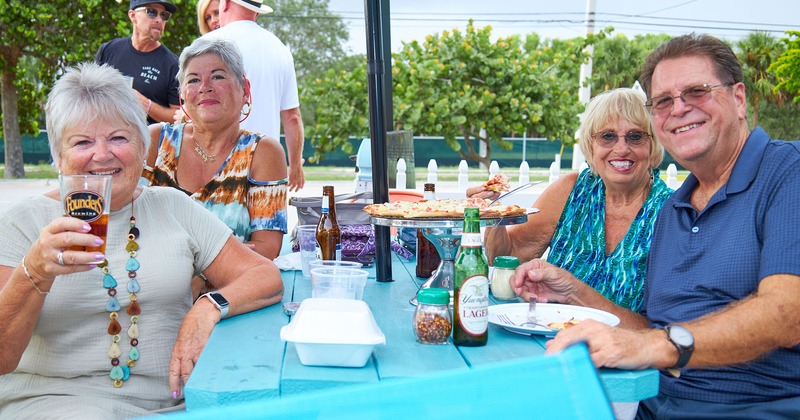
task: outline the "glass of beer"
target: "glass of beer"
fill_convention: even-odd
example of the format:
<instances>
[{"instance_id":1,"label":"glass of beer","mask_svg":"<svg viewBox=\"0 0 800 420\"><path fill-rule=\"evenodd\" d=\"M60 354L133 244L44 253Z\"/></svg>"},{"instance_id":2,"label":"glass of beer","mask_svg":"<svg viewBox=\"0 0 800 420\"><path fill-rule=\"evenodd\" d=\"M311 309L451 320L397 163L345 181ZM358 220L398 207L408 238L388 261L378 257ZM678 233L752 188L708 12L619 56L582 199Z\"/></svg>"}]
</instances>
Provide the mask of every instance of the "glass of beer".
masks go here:
<instances>
[{"instance_id":1,"label":"glass of beer","mask_svg":"<svg viewBox=\"0 0 800 420\"><path fill-rule=\"evenodd\" d=\"M67 175L59 174L60 194L65 213L70 216L78 218L88 223L91 227L90 233L103 239L103 244L96 246L73 246L66 248L70 250L105 253L108 221L111 195L112 177L108 175Z\"/></svg>"}]
</instances>

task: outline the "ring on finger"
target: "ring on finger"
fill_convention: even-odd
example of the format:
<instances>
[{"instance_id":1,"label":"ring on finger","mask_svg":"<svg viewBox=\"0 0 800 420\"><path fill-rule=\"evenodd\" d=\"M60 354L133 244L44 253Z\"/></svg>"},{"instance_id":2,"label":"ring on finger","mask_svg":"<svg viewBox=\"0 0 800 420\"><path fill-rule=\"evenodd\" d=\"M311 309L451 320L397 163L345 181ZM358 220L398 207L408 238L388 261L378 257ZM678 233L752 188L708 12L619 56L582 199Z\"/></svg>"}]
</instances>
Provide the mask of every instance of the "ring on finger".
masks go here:
<instances>
[{"instance_id":1,"label":"ring on finger","mask_svg":"<svg viewBox=\"0 0 800 420\"><path fill-rule=\"evenodd\" d=\"M58 264L60 265L64 265L63 254L63 252L58 252L57 256Z\"/></svg>"}]
</instances>

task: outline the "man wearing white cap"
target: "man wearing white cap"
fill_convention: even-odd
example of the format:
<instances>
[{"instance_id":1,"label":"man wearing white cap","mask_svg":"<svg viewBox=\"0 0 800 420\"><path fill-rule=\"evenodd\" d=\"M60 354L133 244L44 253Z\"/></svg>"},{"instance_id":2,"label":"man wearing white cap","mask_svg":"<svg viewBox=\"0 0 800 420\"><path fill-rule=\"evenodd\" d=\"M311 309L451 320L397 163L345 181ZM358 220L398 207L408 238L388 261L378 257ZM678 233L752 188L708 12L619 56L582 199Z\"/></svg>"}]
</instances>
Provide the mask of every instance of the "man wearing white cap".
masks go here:
<instances>
[{"instance_id":1,"label":"man wearing white cap","mask_svg":"<svg viewBox=\"0 0 800 420\"><path fill-rule=\"evenodd\" d=\"M205 37L231 40L237 45L243 55L246 75L250 82L251 90L251 114L241 125L244 129L263 134L279 141L282 120L290 169L289 174L289 186L292 191L300 190L304 186L303 161L302 155L304 136L293 57L288 48L273 34L256 23L257 17L261 14L269 13L273 10L260 0L220 0L219 11L221 29L206 33Z\"/></svg>"},{"instance_id":2,"label":"man wearing white cap","mask_svg":"<svg viewBox=\"0 0 800 420\"><path fill-rule=\"evenodd\" d=\"M175 111L180 107L177 78L176 77L179 65L177 56L160 42L166 23L178 9L174 4L161 0L130 0L128 16L133 25L133 33L131 37L118 38L101 45L96 54L95 61L99 64L108 64L114 67L124 75L132 78L131 85L148 117L148 122L171 122Z\"/></svg>"}]
</instances>

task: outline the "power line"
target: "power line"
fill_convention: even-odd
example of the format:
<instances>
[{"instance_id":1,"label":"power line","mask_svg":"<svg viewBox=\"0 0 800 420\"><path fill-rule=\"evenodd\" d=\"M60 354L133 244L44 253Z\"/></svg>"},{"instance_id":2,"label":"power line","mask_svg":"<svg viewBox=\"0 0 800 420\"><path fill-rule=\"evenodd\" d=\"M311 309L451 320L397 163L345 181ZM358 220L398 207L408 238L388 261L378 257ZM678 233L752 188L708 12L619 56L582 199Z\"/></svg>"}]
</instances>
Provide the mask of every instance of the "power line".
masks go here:
<instances>
[{"instance_id":1,"label":"power line","mask_svg":"<svg viewBox=\"0 0 800 420\"><path fill-rule=\"evenodd\" d=\"M703 19L673 18L607 13L596 15L594 21L598 27L625 25L627 29L636 30L644 32L659 32L650 28L672 28L676 30L689 30L745 32L765 32L783 34L786 30L795 29L800 30L800 25L780 25L765 23L722 21ZM587 22L584 18L572 19L560 19L524 18L520 16L529 15L552 15L556 13L522 13L518 14L498 13L482 14L480 18L472 18L475 22L486 23L524 25L530 25L533 32L542 25L573 26L577 28L583 28ZM405 25L401 24L392 26L405 27L434 27L426 24L463 22L468 18L406 17L398 17L393 13L392 22L408 22L420 24ZM322 20L338 19L363 22L363 17L359 18L342 16L288 15L276 15L270 18L275 19ZM427 16L437 15L450 16L458 15L472 16L464 13L431 13ZM653 22L649 20L684 22L691 22L691 24ZM492 18L486 16L505 16L513 14L514 18ZM726 25L748 25L743 27L729 26L710 26L715 24ZM573 14L582 15L578 13L558 13L557 15ZM397 15L408 15L412 13L397 13ZM633 20L627 18L644 19L648 20ZM605 15L615 17L606 19ZM783 28L774 29L777 25ZM620 21L620 17L628 19Z\"/></svg>"}]
</instances>

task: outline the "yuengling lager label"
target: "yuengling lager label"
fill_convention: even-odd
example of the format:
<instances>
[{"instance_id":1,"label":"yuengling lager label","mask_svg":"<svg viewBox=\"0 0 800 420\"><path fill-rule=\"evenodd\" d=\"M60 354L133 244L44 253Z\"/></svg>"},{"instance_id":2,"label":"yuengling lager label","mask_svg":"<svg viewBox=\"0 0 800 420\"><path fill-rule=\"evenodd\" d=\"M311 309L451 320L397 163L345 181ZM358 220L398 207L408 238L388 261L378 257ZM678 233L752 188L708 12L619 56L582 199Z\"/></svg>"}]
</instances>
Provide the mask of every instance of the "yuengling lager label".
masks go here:
<instances>
[{"instance_id":1,"label":"yuengling lager label","mask_svg":"<svg viewBox=\"0 0 800 420\"><path fill-rule=\"evenodd\" d=\"M474 275L465 280L460 289L458 310L459 312L459 321L462 328L470 334L475 335L480 335L486 332L488 325L488 304L489 300L488 296L489 286L488 278L484 275Z\"/></svg>"}]
</instances>

